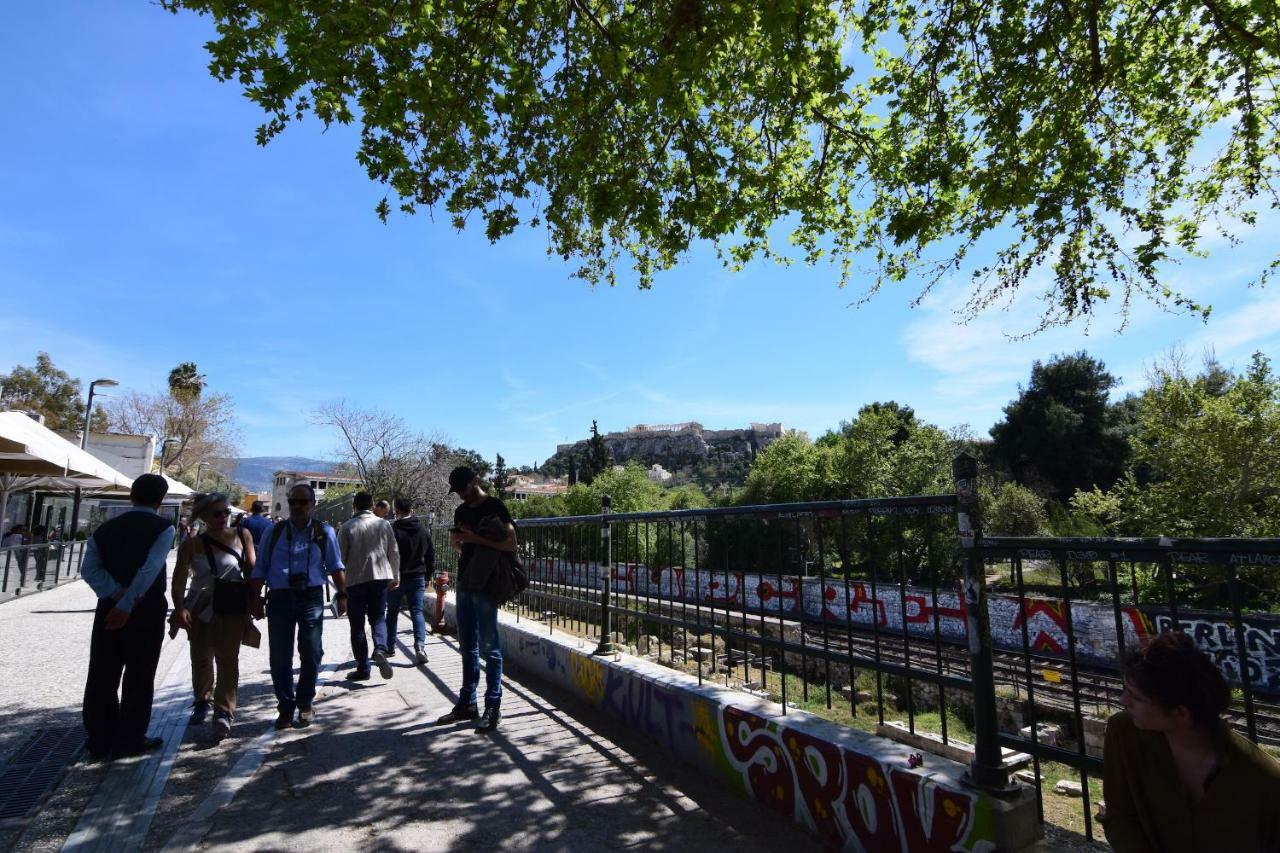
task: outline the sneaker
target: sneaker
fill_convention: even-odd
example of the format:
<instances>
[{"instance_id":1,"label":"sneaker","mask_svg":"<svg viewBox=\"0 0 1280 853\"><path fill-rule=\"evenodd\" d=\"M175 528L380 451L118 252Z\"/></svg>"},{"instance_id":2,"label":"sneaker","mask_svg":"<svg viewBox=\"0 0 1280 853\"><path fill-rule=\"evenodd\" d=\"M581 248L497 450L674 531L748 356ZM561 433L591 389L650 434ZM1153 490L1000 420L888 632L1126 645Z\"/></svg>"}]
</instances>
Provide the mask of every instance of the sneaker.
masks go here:
<instances>
[{"instance_id":1,"label":"sneaker","mask_svg":"<svg viewBox=\"0 0 1280 853\"><path fill-rule=\"evenodd\" d=\"M315 713L313 708L300 708L298 714L297 728L305 728L311 725L315 717Z\"/></svg>"},{"instance_id":2,"label":"sneaker","mask_svg":"<svg viewBox=\"0 0 1280 853\"><path fill-rule=\"evenodd\" d=\"M474 720L479 718L479 712L475 703L467 705L455 705L450 712L442 716L436 721L436 725L447 725L464 721Z\"/></svg>"},{"instance_id":3,"label":"sneaker","mask_svg":"<svg viewBox=\"0 0 1280 853\"><path fill-rule=\"evenodd\" d=\"M387 659L387 653L380 649L374 652L373 657L373 662L377 667L383 679L390 679L394 676L394 671Z\"/></svg>"},{"instance_id":4,"label":"sneaker","mask_svg":"<svg viewBox=\"0 0 1280 853\"><path fill-rule=\"evenodd\" d=\"M371 671L367 670L356 669L347 673L345 677L346 680L360 682L369 680L371 677Z\"/></svg>"},{"instance_id":5,"label":"sneaker","mask_svg":"<svg viewBox=\"0 0 1280 853\"><path fill-rule=\"evenodd\" d=\"M215 742L220 742L230 734L232 723L231 719L228 715L221 713L215 713L213 724L213 734Z\"/></svg>"},{"instance_id":6,"label":"sneaker","mask_svg":"<svg viewBox=\"0 0 1280 853\"><path fill-rule=\"evenodd\" d=\"M212 707L211 702L198 701L193 704L193 708L188 723L190 725L199 725L205 722Z\"/></svg>"},{"instance_id":7,"label":"sneaker","mask_svg":"<svg viewBox=\"0 0 1280 853\"><path fill-rule=\"evenodd\" d=\"M275 730L284 730L292 727L294 712L292 708L279 710L277 719L275 725Z\"/></svg>"},{"instance_id":8,"label":"sneaker","mask_svg":"<svg viewBox=\"0 0 1280 853\"><path fill-rule=\"evenodd\" d=\"M501 719L501 715L499 706L492 706L486 708L475 730L478 733L488 733L497 729Z\"/></svg>"},{"instance_id":9,"label":"sneaker","mask_svg":"<svg viewBox=\"0 0 1280 853\"><path fill-rule=\"evenodd\" d=\"M428 657L423 645L420 644L415 646L415 663L418 665L424 665L428 663Z\"/></svg>"},{"instance_id":10,"label":"sneaker","mask_svg":"<svg viewBox=\"0 0 1280 853\"><path fill-rule=\"evenodd\" d=\"M397 653L397 649L394 644L387 650L386 655L388 658L392 658L396 657Z\"/></svg>"}]
</instances>

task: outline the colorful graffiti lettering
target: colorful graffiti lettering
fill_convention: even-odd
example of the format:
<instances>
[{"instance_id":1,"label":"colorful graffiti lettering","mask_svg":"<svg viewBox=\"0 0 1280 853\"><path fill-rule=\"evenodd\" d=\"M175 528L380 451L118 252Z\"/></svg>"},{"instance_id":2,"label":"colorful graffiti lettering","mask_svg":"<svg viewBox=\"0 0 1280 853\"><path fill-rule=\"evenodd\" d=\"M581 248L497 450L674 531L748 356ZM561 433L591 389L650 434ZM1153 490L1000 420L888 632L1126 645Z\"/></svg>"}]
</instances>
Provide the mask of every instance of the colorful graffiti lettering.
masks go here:
<instances>
[{"instance_id":1,"label":"colorful graffiti lettering","mask_svg":"<svg viewBox=\"0 0 1280 853\"><path fill-rule=\"evenodd\" d=\"M614 576L627 595L651 596L662 600L703 604L765 615L804 615L817 621L911 634L932 641L935 633L946 643L968 643L968 602L958 589L937 591L920 587L899 588L896 584L876 585L860 582L825 582L817 578L687 569L676 566L656 569L631 563L614 567ZM1116 668L1120 652L1116 615L1110 603L1066 602L1062 600L992 594L986 598L993 647L1021 652L1026 628L1028 648L1041 655L1064 657L1070 653L1072 636L1077 660L1095 666ZM1246 620L1243 672L1231 622L1222 613L1183 619L1232 684L1240 684L1246 674L1255 692L1280 695L1280 622L1251 614ZM603 580L600 564L547 559L530 562L534 583L598 588ZM1124 605L1119 614L1124 647L1131 648L1154 633L1157 611Z\"/></svg>"},{"instance_id":2,"label":"colorful graffiti lettering","mask_svg":"<svg viewBox=\"0 0 1280 853\"><path fill-rule=\"evenodd\" d=\"M748 793L779 814L807 824L827 845L876 853L941 853L945 851L994 851L987 803L971 792L943 785L921 771L887 767L872 755L853 751L728 705L722 711L727 754L735 772L742 775Z\"/></svg>"},{"instance_id":3,"label":"colorful graffiti lettering","mask_svg":"<svg viewBox=\"0 0 1280 853\"><path fill-rule=\"evenodd\" d=\"M686 711L683 695L653 682L610 667L606 667L601 709L618 717L630 727L646 733L678 755L689 741L696 738L696 733Z\"/></svg>"},{"instance_id":4,"label":"colorful graffiti lettering","mask_svg":"<svg viewBox=\"0 0 1280 853\"><path fill-rule=\"evenodd\" d=\"M590 703L598 706L603 700L605 693L605 675L602 663L580 654L568 654L569 664L568 669L570 678L573 684Z\"/></svg>"}]
</instances>

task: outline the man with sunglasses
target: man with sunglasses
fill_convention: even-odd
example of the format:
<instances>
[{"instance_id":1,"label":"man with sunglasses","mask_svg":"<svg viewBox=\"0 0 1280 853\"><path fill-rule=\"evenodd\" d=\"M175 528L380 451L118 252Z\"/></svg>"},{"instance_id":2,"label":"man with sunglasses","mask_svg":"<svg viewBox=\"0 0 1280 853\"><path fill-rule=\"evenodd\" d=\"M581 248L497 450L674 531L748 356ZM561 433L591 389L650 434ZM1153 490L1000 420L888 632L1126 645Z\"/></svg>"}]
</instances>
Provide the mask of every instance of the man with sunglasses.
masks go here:
<instances>
[{"instance_id":1,"label":"man with sunglasses","mask_svg":"<svg viewBox=\"0 0 1280 853\"><path fill-rule=\"evenodd\" d=\"M277 523L268 535L251 577L250 599L251 613L255 619L263 619L264 607L261 591L264 584L269 588L264 613L268 622L270 670L278 706L277 730L292 726L294 711L298 712L298 727L307 727L314 719L313 704L322 652L324 586L330 579L336 588L335 603L338 615L345 615L347 608L345 570L332 527L313 517L316 502L314 489L308 484L300 483L290 490L288 497L289 519ZM293 670L295 634L301 665L295 689Z\"/></svg>"}]
</instances>

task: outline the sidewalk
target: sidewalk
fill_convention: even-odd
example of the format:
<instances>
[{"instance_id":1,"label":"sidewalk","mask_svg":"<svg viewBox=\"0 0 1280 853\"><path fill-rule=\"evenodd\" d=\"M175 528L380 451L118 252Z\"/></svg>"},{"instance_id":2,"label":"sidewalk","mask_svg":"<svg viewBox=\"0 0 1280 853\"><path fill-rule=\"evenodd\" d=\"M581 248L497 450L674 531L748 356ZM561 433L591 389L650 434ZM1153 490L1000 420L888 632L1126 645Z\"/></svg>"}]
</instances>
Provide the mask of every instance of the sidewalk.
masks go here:
<instances>
[{"instance_id":1,"label":"sidewalk","mask_svg":"<svg viewBox=\"0 0 1280 853\"><path fill-rule=\"evenodd\" d=\"M436 728L430 723L453 704L461 670L453 638L430 637L428 668L415 668L405 658L412 638L402 632L392 681L344 682L341 675L350 667L347 621L326 619L324 680L317 702L317 722L309 729L276 733L265 649L241 649L241 712L231 738L215 746L206 727L189 730L160 754L104 767L79 764L70 768L54 795L22 832L0 832L0 847L41 851L67 849L270 850L593 850L598 849L755 851L817 847L806 834L678 764L641 736L619 730L605 719L532 679L506 682L503 726L495 736L478 735L468 727ZM5 649L3 683L29 686L0 696L0 760L7 758L31 720L78 720L94 596L82 582L0 605L0 648ZM152 731L169 724L182 733L190 700L187 644L183 635L165 645L157 677L157 700Z\"/></svg>"}]
</instances>

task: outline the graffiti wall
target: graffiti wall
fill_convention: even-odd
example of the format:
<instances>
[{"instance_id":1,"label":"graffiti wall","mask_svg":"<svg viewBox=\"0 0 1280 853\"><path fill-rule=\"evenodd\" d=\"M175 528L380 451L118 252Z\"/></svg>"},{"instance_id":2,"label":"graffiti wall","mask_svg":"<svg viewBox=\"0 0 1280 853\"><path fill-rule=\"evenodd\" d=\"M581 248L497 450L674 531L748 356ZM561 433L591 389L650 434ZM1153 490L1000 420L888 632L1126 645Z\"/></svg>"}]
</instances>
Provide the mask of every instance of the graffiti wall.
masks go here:
<instances>
[{"instance_id":1,"label":"graffiti wall","mask_svg":"<svg viewBox=\"0 0 1280 853\"><path fill-rule=\"evenodd\" d=\"M675 567L654 568L622 563L615 565L611 579L614 594L693 604L786 618L800 615L835 625L849 624L865 630L879 630L932 640L936 632L945 643L966 644L968 638L966 601L958 590L940 590L936 596L931 589L793 576L698 570ZM1118 666L1119 650L1116 613L1110 605L1072 601L1069 610L1063 600L990 594L987 605L994 648L1021 652L1025 644L1036 653L1065 659L1069 653L1069 633L1074 633L1076 658L1084 664L1110 668ZM1253 688L1260 693L1280 693L1280 622L1251 617L1245 631L1246 666ZM1218 662L1225 676L1237 684L1241 677L1233 624L1221 614L1203 614L1184 627ZM554 587L598 588L603 580L599 564L540 557L528 565L531 581ZM1161 629L1161 610L1123 605L1118 619L1127 649Z\"/></svg>"},{"instance_id":2,"label":"graffiti wall","mask_svg":"<svg viewBox=\"0 0 1280 853\"><path fill-rule=\"evenodd\" d=\"M973 792L903 766L899 756L881 758L872 750L852 750L792 727L786 727L730 705L722 709L724 740L735 772L741 774L748 792L762 804L811 828L825 843L842 849L920 853L995 850L990 802Z\"/></svg>"},{"instance_id":3,"label":"graffiti wall","mask_svg":"<svg viewBox=\"0 0 1280 853\"><path fill-rule=\"evenodd\" d=\"M1280 621L1247 620L1242 628L1245 670L1243 674L1239 644L1234 625L1213 614L1190 611L1179 613L1178 628L1192 637L1198 647L1210 655L1226 678L1233 683L1242 683L1246 673L1251 686L1257 693L1280 694ZM1171 615L1161 612L1152 614L1156 631L1173 630L1174 621Z\"/></svg>"},{"instance_id":4,"label":"graffiti wall","mask_svg":"<svg viewBox=\"0 0 1280 853\"><path fill-rule=\"evenodd\" d=\"M500 628L504 650L511 664L558 684L679 757L707 771L783 817L805 825L829 846L855 851L899 851L903 853L996 850L996 822L991 801L958 783L961 766L933 758L929 771L907 767L906 749L892 742L825 723L813 724L802 714L765 717L731 702L736 696L759 708L757 700L719 688L699 687L694 680L641 660L619 662L597 659L565 638L533 636L527 629L504 621ZM1024 805L1033 811L1034 799L1028 796Z\"/></svg>"}]
</instances>

